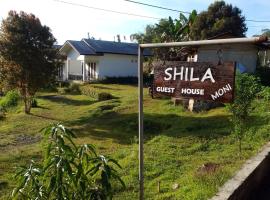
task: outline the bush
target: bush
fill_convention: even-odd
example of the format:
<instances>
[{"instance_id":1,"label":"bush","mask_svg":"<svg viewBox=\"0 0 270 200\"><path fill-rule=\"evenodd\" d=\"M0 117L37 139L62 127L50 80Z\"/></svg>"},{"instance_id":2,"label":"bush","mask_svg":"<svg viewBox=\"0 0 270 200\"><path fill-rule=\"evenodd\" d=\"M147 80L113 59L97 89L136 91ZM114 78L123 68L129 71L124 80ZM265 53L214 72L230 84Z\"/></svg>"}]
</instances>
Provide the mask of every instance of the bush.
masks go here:
<instances>
[{"instance_id":1,"label":"bush","mask_svg":"<svg viewBox=\"0 0 270 200\"><path fill-rule=\"evenodd\" d=\"M248 121L252 107L252 103L258 93L260 92L261 86L259 82L259 79L252 75L246 74L242 74L238 73L236 77L235 97L233 103L228 105L229 110L232 114L232 115L231 119L233 124L234 130L234 134L238 140L239 144L239 151L241 154L242 146L242 140L244 136L244 134L247 130L248 125Z\"/></svg>"},{"instance_id":2,"label":"bush","mask_svg":"<svg viewBox=\"0 0 270 200\"><path fill-rule=\"evenodd\" d=\"M37 108L38 107L38 103L36 99L34 98L33 97L31 104L32 108Z\"/></svg>"},{"instance_id":3,"label":"bush","mask_svg":"<svg viewBox=\"0 0 270 200\"><path fill-rule=\"evenodd\" d=\"M0 120L4 119L6 116L6 109L5 108L0 106Z\"/></svg>"},{"instance_id":4,"label":"bush","mask_svg":"<svg viewBox=\"0 0 270 200\"><path fill-rule=\"evenodd\" d=\"M104 199L112 199L116 189L115 185L118 181L124 187L126 186L119 176L116 169L121 167L116 160L97 154L93 146L89 144L85 144L81 146L77 146L73 141L76 137L72 131L60 124L56 124L43 129L43 131L47 144L45 151L45 159L42 166L38 165L32 160L29 167L22 167L15 176L18 186L13 191L11 196L15 199L71 199L76 200L87 199L91 200Z\"/></svg>"},{"instance_id":5,"label":"bush","mask_svg":"<svg viewBox=\"0 0 270 200\"><path fill-rule=\"evenodd\" d=\"M104 92L100 93L98 93L98 101L103 101L113 99L113 97L110 93Z\"/></svg>"},{"instance_id":6,"label":"bush","mask_svg":"<svg viewBox=\"0 0 270 200\"><path fill-rule=\"evenodd\" d=\"M82 86L81 89L81 94L88 96L94 99L98 99L98 92L95 88L91 87L89 86L91 85L84 85L86 86Z\"/></svg>"},{"instance_id":7,"label":"bush","mask_svg":"<svg viewBox=\"0 0 270 200\"><path fill-rule=\"evenodd\" d=\"M256 75L260 78L262 85L266 86L270 86L270 78L269 80L270 74L270 68L268 67L258 66L260 67L257 67L256 71Z\"/></svg>"},{"instance_id":8,"label":"bush","mask_svg":"<svg viewBox=\"0 0 270 200\"><path fill-rule=\"evenodd\" d=\"M40 89L40 91L47 92L57 92L57 83L55 82L54 82L47 84L47 85Z\"/></svg>"},{"instance_id":9,"label":"bush","mask_svg":"<svg viewBox=\"0 0 270 200\"><path fill-rule=\"evenodd\" d=\"M105 77L104 79L96 81L99 83L112 84L137 84L138 82L138 78L136 77L130 76L126 76L128 77Z\"/></svg>"},{"instance_id":10,"label":"bush","mask_svg":"<svg viewBox=\"0 0 270 200\"><path fill-rule=\"evenodd\" d=\"M18 102L20 98L19 94L16 90L12 90L8 92L7 93L0 101L0 106L5 108L14 107L12 106L17 106Z\"/></svg>"},{"instance_id":11,"label":"bush","mask_svg":"<svg viewBox=\"0 0 270 200\"><path fill-rule=\"evenodd\" d=\"M98 90L93 87L89 86L91 85L86 85L81 87L81 92L82 94L90 97L99 101L103 101L112 99L114 98L112 94L105 92L98 92Z\"/></svg>"},{"instance_id":12,"label":"bush","mask_svg":"<svg viewBox=\"0 0 270 200\"><path fill-rule=\"evenodd\" d=\"M263 87L262 91L257 95L261 98L262 98L267 101L270 101L270 87Z\"/></svg>"},{"instance_id":13,"label":"bush","mask_svg":"<svg viewBox=\"0 0 270 200\"><path fill-rule=\"evenodd\" d=\"M71 83L68 88L65 89L65 93L76 94L81 94L80 85L76 83Z\"/></svg>"}]
</instances>

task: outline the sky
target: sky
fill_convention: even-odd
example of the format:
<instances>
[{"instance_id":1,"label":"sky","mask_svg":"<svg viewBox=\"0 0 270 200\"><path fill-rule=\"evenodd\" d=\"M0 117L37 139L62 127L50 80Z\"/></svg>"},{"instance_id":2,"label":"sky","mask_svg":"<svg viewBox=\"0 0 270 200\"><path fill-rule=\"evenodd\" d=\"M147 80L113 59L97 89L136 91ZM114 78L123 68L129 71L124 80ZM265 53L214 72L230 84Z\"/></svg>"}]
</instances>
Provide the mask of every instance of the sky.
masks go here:
<instances>
[{"instance_id":1,"label":"sky","mask_svg":"<svg viewBox=\"0 0 270 200\"><path fill-rule=\"evenodd\" d=\"M147 24L154 24L158 22L158 19L142 17L131 16L92 9L90 7L106 9L122 12L126 12L146 16L157 18L166 18L170 16L177 19L179 13L171 11L167 11L136 4L123 0L0 0L0 22L7 17L9 10L24 11L28 13L32 13L39 18L42 24L50 27L52 32L57 40L58 44L62 44L67 40L80 40L88 37L88 33L93 38L112 41L116 40L116 35L120 33L121 40L129 42L129 38L132 33L143 32ZM270 21L270 0L227 0L226 2L238 7L242 10L242 14L248 19L255 20L266 20ZM141 2L189 12L195 9L198 13L207 9L210 4L214 2L210 0L135 0ZM264 23L247 22L248 31L246 35L250 37L256 34L260 34L262 29L270 28L270 22ZM71 5L59 1L64 1L89 6L86 7ZM125 35L126 40L123 39Z\"/></svg>"}]
</instances>

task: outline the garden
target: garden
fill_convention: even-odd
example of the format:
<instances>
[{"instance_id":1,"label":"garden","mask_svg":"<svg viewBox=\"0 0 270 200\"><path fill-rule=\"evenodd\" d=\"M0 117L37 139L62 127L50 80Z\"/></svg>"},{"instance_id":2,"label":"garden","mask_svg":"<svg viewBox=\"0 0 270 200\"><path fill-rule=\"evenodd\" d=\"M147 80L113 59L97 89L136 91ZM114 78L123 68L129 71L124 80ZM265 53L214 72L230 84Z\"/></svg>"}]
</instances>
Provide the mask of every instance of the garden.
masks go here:
<instances>
[{"instance_id":1,"label":"garden","mask_svg":"<svg viewBox=\"0 0 270 200\"><path fill-rule=\"evenodd\" d=\"M124 188L120 182L113 182L113 191L114 199L138 199L138 150L137 89L136 85L112 84L90 84L80 85L72 84L68 87L64 87L49 91L44 90L37 93L35 97L35 105L29 115L23 112L23 103L17 92L10 92L0 99L1 104L5 111L5 115L0 122L0 195L3 200L10 196L12 191L18 184L15 175L19 166L27 166L33 162L41 163L45 156L43 152L47 144L45 135L39 130L52 124L60 123L71 130L77 137L73 139L76 145L93 144L98 155L102 154L116 160L122 166L116 170L126 186ZM224 184L241 166L246 160L257 153L263 145L269 141L269 132L270 128L268 124L270 118L268 92L267 88L258 94L252 104L248 121L252 121L241 136L241 149L239 149L239 135L234 134L234 125L231 120L233 115L226 106L198 113L192 113L186 110L181 106L174 106L170 99L152 99L145 88L144 94L145 124L145 194L147 199L207 199L215 194L220 186ZM8 106L3 106L8 102L13 102Z\"/></svg>"}]
</instances>

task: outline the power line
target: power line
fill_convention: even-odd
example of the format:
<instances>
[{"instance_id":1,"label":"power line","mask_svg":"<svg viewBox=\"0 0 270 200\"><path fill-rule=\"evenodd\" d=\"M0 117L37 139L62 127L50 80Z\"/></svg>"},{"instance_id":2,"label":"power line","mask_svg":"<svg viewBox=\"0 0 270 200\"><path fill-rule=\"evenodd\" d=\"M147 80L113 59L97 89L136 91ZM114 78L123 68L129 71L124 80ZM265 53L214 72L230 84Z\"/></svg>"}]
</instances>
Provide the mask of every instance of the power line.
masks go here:
<instances>
[{"instance_id":1,"label":"power line","mask_svg":"<svg viewBox=\"0 0 270 200\"><path fill-rule=\"evenodd\" d=\"M54 1L62 3L71 5L76 6L97 10L108 12L120 14L133 16L147 18L153 19L157 19L160 20L161 18L154 17L150 16L135 14L131 13L118 11L107 9L95 7L90 6L82 4L75 3L61 0L54 0Z\"/></svg>"},{"instance_id":2,"label":"power line","mask_svg":"<svg viewBox=\"0 0 270 200\"><path fill-rule=\"evenodd\" d=\"M270 23L270 20L257 20L247 19L246 21L254 22L265 23Z\"/></svg>"},{"instance_id":3,"label":"power line","mask_svg":"<svg viewBox=\"0 0 270 200\"><path fill-rule=\"evenodd\" d=\"M151 4L144 3L136 1L130 0L123 0L125 1L133 3L147 6L161 9L172 11L181 13L190 14L192 13L186 11L182 11L174 9L164 7Z\"/></svg>"},{"instance_id":4,"label":"power line","mask_svg":"<svg viewBox=\"0 0 270 200\"><path fill-rule=\"evenodd\" d=\"M123 0L125 1L138 4L147 6L157 8L166 10L173 11L181 13L191 14L190 12L182 11L169 8L163 7L156 5L144 3L138 1L128 0ZM270 23L270 20L259 20L247 19L246 21L254 22L263 23Z\"/></svg>"},{"instance_id":5,"label":"power line","mask_svg":"<svg viewBox=\"0 0 270 200\"><path fill-rule=\"evenodd\" d=\"M143 15L131 13L118 11L114 10L107 9L96 7L86 5L82 4L74 3L75 2L70 2L62 0L53 0L60 3L62 3L67 4L75 6L87 8L97 10L119 14L133 16L145 18L154 19L160 20L161 18L150 16ZM177 12L186 13L190 14L190 12L188 12L177 10L172 9L163 7L150 4L148 4L136 1L130 0L123 0L125 1L139 4L147 6L155 7L156 8L168 10ZM260 20L246 19L245 21L249 22L262 23L270 23L270 20Z\"/></svg>"}]
</instances>

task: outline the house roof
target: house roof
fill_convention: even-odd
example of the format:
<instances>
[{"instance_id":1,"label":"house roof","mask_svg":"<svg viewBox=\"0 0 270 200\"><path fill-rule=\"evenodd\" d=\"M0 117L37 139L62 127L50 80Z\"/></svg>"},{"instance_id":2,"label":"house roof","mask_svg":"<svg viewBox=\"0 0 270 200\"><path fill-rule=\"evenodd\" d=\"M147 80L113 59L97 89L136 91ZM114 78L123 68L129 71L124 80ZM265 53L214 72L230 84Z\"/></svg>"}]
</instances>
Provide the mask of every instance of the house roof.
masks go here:
<instances>
[{"instance_id":1,"label":"house roof","mask_svg":"<svg viewBox=\"0 0 270 200\"><path fill-rule=\"evenodd\" d=\"M64 51L65 45L69 45L73 48L81 55L101 55L105 53L117 54L130 55L138 55L138 44L134 43L130 43L116 42L99 40L89 39L83 39L80 41L68 40L62 47L59 51ZM150 51L149 50L145 50L144 55L146 56L150 56L152 55Z\"/></svg>"}]
</instances>

